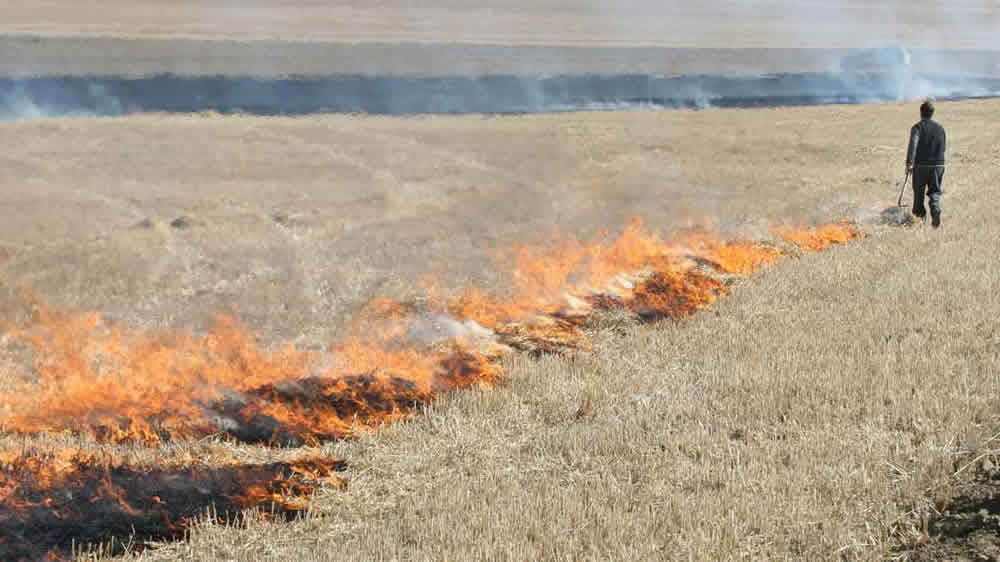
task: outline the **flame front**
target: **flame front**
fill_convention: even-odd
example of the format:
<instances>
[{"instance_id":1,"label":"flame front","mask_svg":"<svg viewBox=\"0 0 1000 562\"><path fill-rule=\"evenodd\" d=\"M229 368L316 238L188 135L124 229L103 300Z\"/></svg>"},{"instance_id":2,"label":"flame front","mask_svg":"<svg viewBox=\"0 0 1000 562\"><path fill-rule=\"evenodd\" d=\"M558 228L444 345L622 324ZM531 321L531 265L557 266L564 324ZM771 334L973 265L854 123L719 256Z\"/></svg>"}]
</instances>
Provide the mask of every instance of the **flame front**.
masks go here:
<instances>
[{"instance_id":1,"label":"flame front","mask_svg":"<svg viewBox=\"0 0 1000 562\"><path fill-rule=\"evenodd\" d=\"M8 431L28 433L68 431L87 434L100 441L156 442L171 438L195 437L224 432L246 442L307 443L350 436L357 425L370 426L399 419L441 391L495 383L503 374L495 359L511 348L526 348L533 341L543 352L586 348L579 326L596 311L622 306L647 319L680 318L710 306L728 291L728 276L749 275L789 254L770 242L727 241L708 230L683 231L665 239L648 232L637 218L616 237L601 235L588 243L557 235L551 243L511 248L497 254L498 267L509 272L515 284L503 297L479 289L465 289L450 295L430 285L424 309L379 297L358 310L349 337L329 347L330 366L318 369L316 353L299 350L290 344L265 349L256 343L253 333L231 318L219 316L209 334L199 336L178 331L132 332L103 324L98 314L75 314L54 310L29 294L34 311L32 323L9 332L32 349L37 380L6 398L0 421ZM808 229L772 229L784 239L807 252L858 238L861 234L847 225L837 224ZM415 323L430 314L456 324L457 328L433 345L411 341ZM561 345L543 345L546 338Z\"/></svg>"},{"instance_id":2,"label":"flame front","mask_svg":"<svg viewBox=\"0 0 1000 562\"><path fill-rule=\"evenodd\" d=\"M26 382L5 397L0 413L0 426L12 433L69 432L101 442L131 442L152 446L165 440L223 434L237 441L281 445L311 444L352 436L359 429L403 419L441 392L493 384L504 376L498 358L517 349L537 353L575 353L589 350L582 327L596 312L621 307L648 321L689 316L730 292L729 279L753 273L799 251L814 251L863 236L847 224L795 229L773 228L778 242L729 240L708 229L683 231L664 238L649 232L637 218L615 237L604 233L587 242L559 234L544 244L515 246L498 253L495 265L513 281L502 293L475 288L450 291L426 280L427 296L419 305L379 298L358 310L349 335L323 353L302 351L289 344L262 348L252 332L233 319L220 316L205 336L175 331L135 332L106 324L98 314L74 314L53 309L27 292L34 312L31 321L8 332L31 350L35 380ZM77 521L87 515L80 502L60 500L65 490L114 505L116 516L132 525L178 501L162 483L166 473L122 467L97 469L96 460L77 457L38 459L24 456L2 460L5 472L0 472L0 529L37 521ZM302 464L279 467L298 476L275 476L273 466L266 469L232 467L231 486L221 492L235 509L270 502L290 510L303 508L311 487L301 484ZM63 548L64 542L28 536L14 539ZM181 468L177 478L204 479L204 474ZM147 493L136 491L131 482L145 482ZM185 526L173 511L170 526ZM308 481L330 472L315 468ZM441 337L414 336L430 331L440 331Z\"/></svg>"},{"instance_id":3,"label":"flame front","mask_svg":"<svg viewBox=\"0 0 1000 562\"><path fill-rule=\"evenodd\" d=\"M863 237L863 233L853 228L850 224L842 222L824 225L814 228L800 228L796 229L784 227L778 227L772 228L772 232L784 239L796 245L804 251L822 251L833 245L843 244Z\"/></svg>"},{"instance_id":4,"label":"flame front","mask_svg":"<svg viewBox=\"0 0 1000 562\"><path fill-rule=\"evenodd\" d=\"M512 272L514 283L510 296L502 299L492 298L479 289L467 289L447 301L445 309L455 317L470 320L491 328L537 316L557 314L566 303L566 294L578 299L606 296L617 297L630 292L639 278L659 274L684 276L698 265L708 265L717 273L748 275L762 267L772 264L785 255L779 248L758 242L722 241L717 233L705 230L676 233L667 240L647 231L641 218L634 218L619 236L612 239L603 233L588 243L555 234L551 243L531 246L517 246L497 254L496 261L500 270ZM665 316L682 316L694 310L697 306L665 311ZM716 296L705 294L699 305L710 304Z\"/></svg>"}]
</instances>

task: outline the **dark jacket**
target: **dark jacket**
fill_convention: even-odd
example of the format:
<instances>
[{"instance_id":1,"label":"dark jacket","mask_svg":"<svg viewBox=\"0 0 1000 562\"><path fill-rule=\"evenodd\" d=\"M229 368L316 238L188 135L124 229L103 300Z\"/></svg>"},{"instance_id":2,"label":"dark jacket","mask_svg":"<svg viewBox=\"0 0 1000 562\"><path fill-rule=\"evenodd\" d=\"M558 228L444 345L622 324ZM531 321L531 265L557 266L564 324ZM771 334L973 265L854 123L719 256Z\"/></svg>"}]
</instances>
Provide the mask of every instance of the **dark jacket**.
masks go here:
<instances>
[{"instance_id":1,"label":"dark jacket","mask_svg":"<svg viewBox=\"0 0 1000 562\"><path fill-rule=\"evenodd\" d=\"M917 166L943 166L945 162L946 142L946 134L944 128L937 122L928 118L924 118L913 126L911 130L909 145L907 152L907 164Z\"/></svg>"}]
</instances>

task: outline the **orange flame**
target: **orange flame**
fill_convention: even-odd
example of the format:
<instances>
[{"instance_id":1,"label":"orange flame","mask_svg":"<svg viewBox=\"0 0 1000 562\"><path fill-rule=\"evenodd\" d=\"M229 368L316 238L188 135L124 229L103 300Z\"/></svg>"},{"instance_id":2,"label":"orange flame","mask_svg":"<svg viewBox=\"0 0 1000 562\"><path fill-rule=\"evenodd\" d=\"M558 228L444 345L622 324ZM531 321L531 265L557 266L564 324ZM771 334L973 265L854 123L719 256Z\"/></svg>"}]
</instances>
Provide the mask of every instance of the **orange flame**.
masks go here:
<instances>
[{"instance_id":1,"label":"orange flame","mask_svg":"<svg viewBox=\"0 0 1000 562\"><path fill-rule=\"evenodd\" d=\"M314 354L285 346L271 352L260 349L250 332L230 318L220 317L206 336L170 332L125 334L117 329L103 328L97 315L71 315L40 308L34 326L15 333L34 348L38 384L6 399L9 414L2 420L6 428L27 432L80 430L102 441L159 441L166 438L195 437L225 431L249 441L266 441L276 438L291 442L338 438L350 435L356 423L374 424L400 418L417 404L429 401L438 381L447 377L457 389L498 379L499 367L485 368L457 379L451 371L455 352L412 349L391 350L353 338L332 348L336 363L315 377L310 374ZM308 384L310 396L300 396L295 388Z\"/></svg>"},{"instance_id":2,"label":"orange flame","mask_svg":"<svg viewBox=\"0 0 1000 562\"><path fill-rule=\"evenodd\" d=\"M504 346L546 352L587 348L578 324L592 312L610 306L625 306L647 319L684 316L707 307L729 292L721 274L747 275L784 257L782 250L762 242L726 241L709 230L691 230L664 239L645 230L642 219L635 219L615 238L602 233L589 243L560 235L550 244L513 247L497 255L497 264L513 274L514 285L509 297L495 297L480 289L467 289L450 298L430 287L431 306L460 321L490 328L501 346L489 350L452 333L449 344L430 347L414 344L409 338L419 307L377 298L358 311L350 337L330 348L333 365L316 373L317 355L287 345L268 350L259 347L250 331L228 318L219 316L213 329L205 336L176 332L128 332L104 325L97 314L67 314L36 302L34 324L11 332L33 348L38 382L9 397L0 421L9 430L25 432L70 431L87 433L99 440L156 442L163 439L223 432L246 441L308 443L352 435L355 427L390 422L403 417L441 391L493 383L503 374L494 359ZM775 233L805 250L818 250L862 236L846 223L807 229L773 229Z\"/></svg>"},{"instance_id":3,"label":"orange flame","mask_svg":"<svg viewBox=\"0 0 1000 562\"><path fill-rule=\"evenodd\" d=\"M628 281L621 287L608 286L621 281L621 276L645 270L682 274L698 261L707 262L720 272L747 275L778 260L784 254L778 249L761 243L720 241L718 234L706 230L679 233L666 240L646 231L641 218L634 218L618 237L610 240L606 233L599 234L595 240L586 243L556 234L550 243L532 246L515 246L498 254L495 260L501 270L513 272L513 296L502 299L493 298L481 289L467 289L445 303L445 308L455 317L473 320L492 329L505 322L521 321L530 316L555 313L561 306L564 294L580 297L632 288Z\"/></svg>"},{"instance_id":4,"label":"orange flame","mask_svg":"<svg viewBox=\"0 0 1000 562\"><path fill-rule=\"evenodd\" d=\"M34 314L30 323L9 333L31 347L36 381L25 381L0 403L0 426L9 432L75 432L101 441L155 443L165 439L222 433L240 441L298 445L351 436L359 428L400 420L441 392L496 383L503 374L498 358L514 349L540 353L563 353L589 350L581 325L598 310L622 306L645 320L685 317L708 307L729 292L728 275L748 275L788 255L781 248L764 242L728 240L708 229L677 232L665 239L647 231L640 219L633 220L617 237L602 233L589 242L556 235L549 244L515 246L498 254L495 263L513 279L505 297L475 287L451 293L428 282L426 306L375 298L356 313L348 338L329 347L327 354L302 351L291 345L261 348L250 331L231 318L219 317L208 335L172 331L132 332L104 323L99 314L74 314L54 310L32 295ZM143 525L150 534L175 534L185 528L188 510L174 508L199 496L198 485L178 488L176 480L221 483L215 493L235 509L270 502L288 512L304 508L317 480L344 485L330 474L336 460L316 459L271 466L233 467L210 473L198 468L145 470L101 464L93 456L6 456L0 456L0 555L34 552L35 546L65 548L66 527L82 530L90 500L112 506L113 518L104 523L114 536L117 525ZM774 228L771 233L805 251L820 250L864 236L845 223L811 228ZM415 341L413 335L428 318L451 322L444 338ZM23 535L25 528L36 529L38 535ZM150 523L161 515L165 523Z\"/></svg>"},{"instance_id":5,"label":"orange flame","mask_svg":"<svg viewBox=\"0 0 1000 562\"><path fill-rule=\"evenodd\" d=\"M835 223L812 228L804 228L793 229L785 227L775 227L771 229L773 233L794 244L804 251L822 251L833 245L840 244L863 238L864 234L857 230L847 223Z\"/></svg>"}]
</instances>

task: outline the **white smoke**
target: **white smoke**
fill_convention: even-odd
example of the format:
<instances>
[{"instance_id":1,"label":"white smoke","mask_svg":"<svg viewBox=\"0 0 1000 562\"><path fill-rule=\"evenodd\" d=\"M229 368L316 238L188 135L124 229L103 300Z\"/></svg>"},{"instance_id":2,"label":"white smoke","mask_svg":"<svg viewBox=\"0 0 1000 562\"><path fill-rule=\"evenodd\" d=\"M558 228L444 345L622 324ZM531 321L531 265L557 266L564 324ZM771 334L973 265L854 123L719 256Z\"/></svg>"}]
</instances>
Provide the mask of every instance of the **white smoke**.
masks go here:
<instances>
[{"instance_id":1,"label":"white smoke","mask_svg":"<svg viewBox=\"0 0 1000 562\"><path fill-rule=\"evenodd\" d=\"M933 96L943 98L1000 94L1000 82L980 80L985 68L1000 74L1000 59L983 50L977 58L940 51L960 47L992 48L999 42L988 22L1000 15L1000 7L984 0L961 3L864 2L857 0L798 2L787 0L740 2L668 0L664 2L620 2L609 0L587 0L566 4L543 0L532 8L456 4L447 10L434 2L406 5L403 20L420 20L420 30L441 29L437 47L477 60L503 59L504 76L492 75L488 64L464 67L469 73L448 81L450 66L436 59L429 42L396 45L399 52L419 52L432 74L407 80L380 75L378 60L365 64L369 76L311 76L322 83L312 84L282 76L278 64L257 50L236 61L244 75L185 77L163 75L132 78L112 75L85 78L31 77L36 69L7 64L25 78L0 80L0 120L72 115L123 115L129 110L269 114L305 114L324 111L394 114L429 113L517 113L571 111L860 102ZM680 79L667 67L651 65L647 54L638 62L605 47L651 46L700 47L706 58L718 57L720 68L743 68L743 81L714 76L693 77L689 66ZM822 52L836 50L849 58L817 54L816 76L780 80L755 73L782 72L781 53L773 52L773 59L728 66L727 57L740 58L739 50L753 47ZM224 28L245 20L260 39L273 39L296 23L291 15L272 25L237 1L193 5L187 9L228 19L216 23ZM595 57L612 57L614 72L600 80L579 79L582 65L568 62L592 52ZM485 42L486 37L523 38L533 44L522 51ZM876 64L861 69L849 63L857 49L874 49ZM342 13L374 14L384 8L359 6ZM530 34L521 28L531 13L541 18ZM447 35L462 18L470 19L464 30L453 37ZM897 64L892 54L912 53L912 64ZM562 28L543 18L562 13L567 25ZM197 59L169 67L198 69ZM411 28L412 22L399 25L404 42ZM350 59L350 45L335 51ZM206 51L184 47L192 58ZM214 22L201 22L206 30Z\"/></svg>"},{"instance_id":2,"label":"white smoke","mask_svg":"<svg viewBox=\"0 0 1000 562\"><path fill-rule=\"evenodd\" d=\"M438 313L420 315L410 324L408 338L415 343L425 345L433 345L444 341L455 340L467 340L478 341L495 339L495 333L472 320L459 321L447 315Z\"/></svg>"},{"instance_id":3,"label":"white smoke","mask_svg":"<svg viewBox=\"0 0 1000 562\"><path fill-rule=\"evenodd\" d=\"M0 119L5 120L18 120L42 118L48 116L46 112L36 105L30 96L26 95L21 91L16 91L0 97Z\"/></svg>"}]
</instances>

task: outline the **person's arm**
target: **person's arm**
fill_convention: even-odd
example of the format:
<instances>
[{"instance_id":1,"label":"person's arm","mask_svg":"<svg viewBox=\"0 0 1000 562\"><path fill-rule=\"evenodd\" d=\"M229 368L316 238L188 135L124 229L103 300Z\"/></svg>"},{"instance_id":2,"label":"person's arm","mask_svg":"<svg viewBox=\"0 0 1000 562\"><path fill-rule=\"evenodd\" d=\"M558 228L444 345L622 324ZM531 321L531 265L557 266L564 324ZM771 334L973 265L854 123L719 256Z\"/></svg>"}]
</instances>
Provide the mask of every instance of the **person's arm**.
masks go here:
<instances>
[{"instance_id":1,"label":"person's arm","mask_svg":"<svg viewBox=\"0 0 1000 562\"><path fill-rule=\"evenodd\" d=\"M908 171L913 167L920 136L920 130L919 125L914 125L911 129L910 138L907 153L906 167Z\"/></svg>"}]
</instances>

